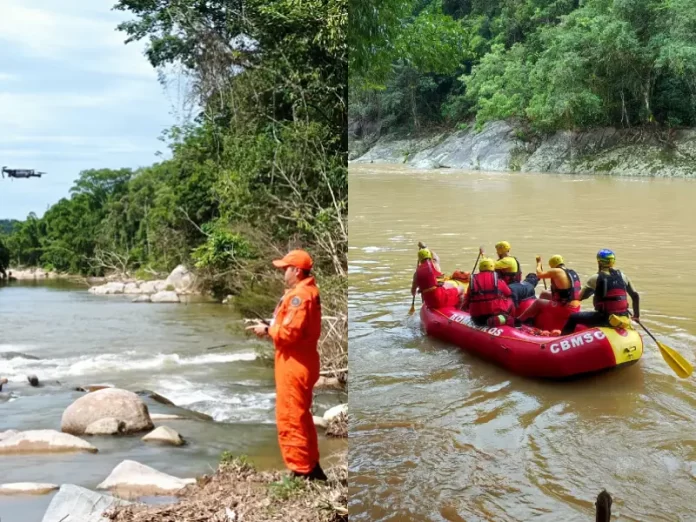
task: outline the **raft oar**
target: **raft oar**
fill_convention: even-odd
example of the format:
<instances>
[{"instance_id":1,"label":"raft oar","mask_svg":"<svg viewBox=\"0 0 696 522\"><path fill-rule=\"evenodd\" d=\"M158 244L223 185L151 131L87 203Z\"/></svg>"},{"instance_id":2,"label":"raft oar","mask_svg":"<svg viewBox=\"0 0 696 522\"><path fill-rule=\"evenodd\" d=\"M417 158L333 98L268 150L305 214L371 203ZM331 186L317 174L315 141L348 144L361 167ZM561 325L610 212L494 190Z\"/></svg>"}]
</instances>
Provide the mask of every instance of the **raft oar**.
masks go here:
<instances>
[{"instance_id":1,"label":"raft oar","mask_svg":"<svg viewBox=\"0 0 696 522\"><path fill-rule=\"evenodd\" d=\"M687 378L693 373L693 368L691 364L672 348L658 341L650 331L640 321L636 321L655 342L660 350L661 355L665 361L679 378Z\"/></svg>"},{"instance_id":2,"label":"raft oar","mask_svg":"<svg viewBox=\"0 0 696 522\"><path fill-rule=\"evenodd\" d=\"M415 312L415 300L416 296L414 293L412 300L411 308L410 309L408 313L409 316L414 314ZM419 250L427 247L420 241L418 243ZM418 269L419 263L417 260L416 270Z\"/></svg>"},{"instance_id":3,"label":"raft oar","mask_svg":"<svg viewBox=\"0 0 696 522\"><path fill-rule=\"evenodd\" d=\"M478 264L480 258L483 254L483 246L480 246L478 255L475 262L474 266L471 273L473 275L475 271Z\"/></svg>"},{"instance_id":4,"label":"raft oar","mask_svg":"<svg viewBox=\"0 0 696 522\"><path fill-rule=\"evenodd\" d=\"M547 285L545 277L544 279L542 279L545 291L546 289L547 291ZM543 263L540 262L540 266L543 272Z\"/></svg>"},{"instance_id":5,"label":"raft oar","mask_svg":"<svg viewBox=\"0 0 696 522\"><path fill-rule=\"evenodd\" d=\"M411 307L408 313L409 316L414 314L415 312L415 300L416 296L414 293L413 297Z\"/></svg>"}]
</instances>

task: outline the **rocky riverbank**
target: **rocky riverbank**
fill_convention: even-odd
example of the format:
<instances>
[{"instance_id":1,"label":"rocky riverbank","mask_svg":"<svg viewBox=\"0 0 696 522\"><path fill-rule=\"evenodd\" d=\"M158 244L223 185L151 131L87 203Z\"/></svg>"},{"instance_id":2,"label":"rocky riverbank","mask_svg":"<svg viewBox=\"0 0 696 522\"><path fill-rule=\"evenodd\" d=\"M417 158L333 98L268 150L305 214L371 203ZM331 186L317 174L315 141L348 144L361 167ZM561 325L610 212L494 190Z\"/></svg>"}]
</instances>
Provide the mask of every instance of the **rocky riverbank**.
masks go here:
<instances>
[{"instance_id":1,"label":"rocky riverbank","mask_svg":"<svg viewBox=\"0 0 696 522\"><path fill-rule=\"evenodd\" d=\"M390 135L380 136L370 133L358 123L352 122L349 158L354 163L402 163L417 168L450 168L491 171L547 172L574 174L596 174L656 177L696 177L696 130L687 129L675 130L599 128L584 132L564 131L543 137L532 137L514 123L500 121L487 124L479 133L471 126L465 130L453 132L441 132L417 136Z\"/></svg>"},{"instance_id":2,"label":"rocky riverbank","mask_svg":"<svg viewBox=\"0 0 696 522\"><path fill-rule=\"evenodd\" d=\"M116 281L112 281L96 286L89 287L89 292L98 295L113 295L124 294L137 296L132 301L137 302L170 303L181 303L181 297L199 293L196 284L195 274L183 265L178 265L165 280L152 280L146 281L134 279L123 279Z\"/></svg>"},{"instance_id":3,"label":"rocky riverbank","mask_svg":"<svg viewBox=\"0 0 696 522\"><path fill-rule=\"evenodd\" d=\"M0 484L0 495L44 495L60 488L43 517L43 522L103 522L102 515L117 521L135 521L162 520L166 514L177 520L241 520L275 520L276 513L285 513L289 518L313 521L338 520L347 515L347 469L344 455L340 456L338 464L331 467L329 483L316 485L293 479L281 472L257 472L247 461L227 454L215 475L196 478L172 476L130 459L122 460L97 487L103 494L67 483L62 485L47 483L19 482ZM173 414L152 414L139 394L121 389L100 385L82 387L86 392L64 410L59 431L52 429L0 431L0 459L20 455L83 454L91 454L97 460L106 437L139 437L141 444L153 444L173 449L190 443L166 423L184 418ZM326 428L328 436L346 436L347 405L343 404L326 411L322 417L315 417L317 426ZM170 497L169 502L155 507L142 503L142 497ZM159 402L171 404L166 398L152 396ZM336 459L336 455L327 457L330 462Z\"/></svg>"}]
</instances>

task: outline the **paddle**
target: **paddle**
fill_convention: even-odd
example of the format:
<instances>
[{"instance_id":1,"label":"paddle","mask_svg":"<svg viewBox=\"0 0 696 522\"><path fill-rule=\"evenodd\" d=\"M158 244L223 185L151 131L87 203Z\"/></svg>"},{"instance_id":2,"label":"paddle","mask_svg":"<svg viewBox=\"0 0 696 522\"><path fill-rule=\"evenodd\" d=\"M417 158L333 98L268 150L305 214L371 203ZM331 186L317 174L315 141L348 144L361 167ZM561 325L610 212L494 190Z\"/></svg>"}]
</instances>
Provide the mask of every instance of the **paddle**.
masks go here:
<instances>
[{"instance_id":1,"label":"paddle","mask_svg":"<svg viewBox=\"0 0 696 522\"><path fill-rule=\"evenodd\" d=\"M471 274L473 275L475 271L478 264L479 260L483 254L483 246L480 246L479 248L479 252L477 257L473 268Z\"/></svg>"},{"instance_id":2,"label":"paddle","mask_svg":"<svg viewBox=\"0 0 696 522\"><path fill-rule=\"evenodd\" d=\"M541 261L541 256L537 256L536 259L540 269L543 273L543 265ZM545 291L546 289L547 291L547 286L546 279L542 279Z\"/></svg>"},{"instance_id":3,"label":"paddle","mask_svg":"<svg viewBox=\"0 0 696 522\"><path fill-rule=\"evenodd\" d=\"M416 294L414 294L412 300L411 308L409 310L408 314L409 316L414 314L415 312L415 302ZM419 250L427 247L420 241L418 243ZM419 264L417 260L416 269L417 271Z\"/></svg>"},{"instance_id":4,"label":"paddle","mask_svg":"<svg viewBox=\"0 0 696 522\"><path fill-rule=\"evenodd\" d=\"M414 294L412 299L412 303L408 313L409 316L414 314L415 312L415 302L416 294ZM418 262L416 268L417 269L418 267Z\"/></svg>"},{"instance_id":5,"label":"paddle","mask_svg":"<svg viewBox=\"0 0 696 522\"><path fill-rule=\"evenodd\" d=\"M658 341L650 331L640 321L636 321L655 342L660 350L661 355L665 361L679 378L687 378L693 373L693 368L691 364L672 348Z\"/></svg>"}]
</instances>

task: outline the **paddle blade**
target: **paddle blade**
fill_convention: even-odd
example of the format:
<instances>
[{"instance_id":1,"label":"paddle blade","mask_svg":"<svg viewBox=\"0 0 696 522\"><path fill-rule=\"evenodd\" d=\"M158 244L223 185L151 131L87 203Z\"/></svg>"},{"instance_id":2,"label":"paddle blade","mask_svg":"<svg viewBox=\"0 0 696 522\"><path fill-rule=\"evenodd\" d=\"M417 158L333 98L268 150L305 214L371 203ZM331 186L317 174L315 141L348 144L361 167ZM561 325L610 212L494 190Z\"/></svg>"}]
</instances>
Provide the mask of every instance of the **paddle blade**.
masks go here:
<instances>
[{"instance_id":1,"label":"paddle blade","mask_svg":"<svg viewBox=\"0 0 696 522\"><path fill-rule=\"evenodd\" d=\"M408 314L409 315L413 315L415 312L415 308L416 307L412 306L409 311Z\"/></svg>"},{"instance_id":2,"label":"paddle blade","mask_svg":"<svg viewBox=\"0 0 696 522\"><path fill-rule=\"evenodd\" d=\"M680 378L687 378L693 373L693 368L691 364L672 348L658 341L657 344L663 357L666 362Z\"/></svg>"}]
</instances>

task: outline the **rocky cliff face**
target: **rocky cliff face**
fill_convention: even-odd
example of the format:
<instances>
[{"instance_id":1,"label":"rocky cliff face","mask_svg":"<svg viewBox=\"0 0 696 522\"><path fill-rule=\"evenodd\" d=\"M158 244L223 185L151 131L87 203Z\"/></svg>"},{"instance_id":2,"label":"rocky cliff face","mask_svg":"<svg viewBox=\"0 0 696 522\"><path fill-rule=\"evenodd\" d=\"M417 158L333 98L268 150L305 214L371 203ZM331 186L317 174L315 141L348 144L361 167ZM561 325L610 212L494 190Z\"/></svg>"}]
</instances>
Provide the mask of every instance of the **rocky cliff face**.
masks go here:
<instances>
[{"instance_id":1,"label":"rocky cliff face","mask_svg":"<svg viewBox=\"0 0 696 522\"><path fill-rule=\"evenodd\" d=\"M598 173L612 175L670 177L696 177L696 130L685 130L656 132L644 130L601 128L580 132L565 131L532 141L526 139L523 133L506 122L494 122L484 126L482 131L467 130L447 134L443 133L414 139L385 136L373 141L366 139L352 139L349 151L349 159L356 163L404 163L417 168L451 168L494 171L549 172L576 174L589 174Z\"/></svg>"}]
</instances>

